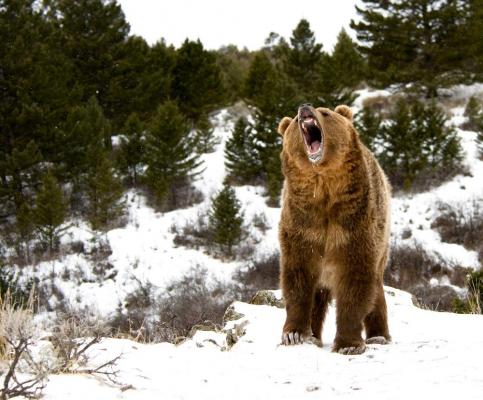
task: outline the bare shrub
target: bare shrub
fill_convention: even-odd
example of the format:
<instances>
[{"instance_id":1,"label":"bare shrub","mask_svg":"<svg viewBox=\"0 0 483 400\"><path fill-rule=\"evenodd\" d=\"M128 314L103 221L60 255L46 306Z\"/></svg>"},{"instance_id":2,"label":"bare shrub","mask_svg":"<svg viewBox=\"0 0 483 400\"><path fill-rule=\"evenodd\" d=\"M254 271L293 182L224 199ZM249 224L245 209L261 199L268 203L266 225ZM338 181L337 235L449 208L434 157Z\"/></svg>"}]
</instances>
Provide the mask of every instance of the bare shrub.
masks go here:
<instances>
[{"instance_id":1,"label":"bare shrub","mask_svg":"<svg viewBox=\"0 0 483 400\"><path fill-rule=\"evenodd\" d=\"M170 232L176 235L174 236L173 243L177 246L183 246L198 249L201 247L205 247L208 252L212 249L213 235L209 228L208 211L204 210L199 210L194 220L187 220L184 225L179 225L173 224L170 228Z\"/></svg>"},{"instance_id":2,"label":"bare shrub","mask_svg":"<svg viewBox=\"0 0 483 400\"><path fill-rule=\"evenodd\" d=\"M70 250L71 253L76 254L84 254L86 253L85 246L84 242L80 240L76 241L74 241L69 244Z\"/></svg>"},{"instance_id":3,"label":"bare shrub","mask_svg":"<svg viewBox=\"0 0 483 400\"><path fill-rule=\"evenodd\" d=\"M135 290L127 295L124 302L124 305L120 304L115 315L109 322L111 333L117 336L126 336L136 341L145 343L167 341L160 339L163 335L156 321L154 314L154 306L156 301L155 287L149 282L143 282L134 276L130 279L136 280L138 286Z\"/></svg>"},{"instance_id":4,"label":"bare shrub","mask_svg":"<svg viewBox=\"0 0 483 400\"><path fill-rule=\"evenodd\" d=\"M194 268L180 280L169 285L161 295L156 295L155 289L151 284L138 282L138 288L126 298L125 306L119 308L116 315L109 324L114 334L123 336L124 335L141 342L165 342L178 343L189 335L194 327L201 325L214 327L222 323L222 318L227 307L231 302L239 297L236 286L209 279L207 270L198 266Z\"/></svg>"},{"instance_id":5,"label":"bare shrub","mask_svg":"<svg viewBox=\"0 0 483 400\"><path fill-rule=\"evenodd\" d=\"M413 181L409 192L414 193L418 193L429 190L436 187L449 180L457 175L469 176L469 168L463 164L456 164L449 168L444 168L436 169L426 168L420 171ZM402 182L402 179L395 177L395 184L398 188L402 186L396 182Z\"/></svg>"},{"instance_id":6,"label":"bare shrub","mask_svg":"<svg viewBox=\"0 0 483 400\"><path fill-rule=\"evenodd\" d=\"M251 224L252 225L258 229L263 233L265 234L266 232L270 227L267 220L266 215L263 212L254 214L252 219Z\"/></svg>"},{"instance_id":7,"label":"bare shrub","mask_svg":"<svg viewBox=\"0 0 483 400\"><path fill-rule=\"evenodd\" d=\"M148 205L157 211L162 212L166 212L178 209L187 208L203 201L203 193L192 185L190 181L181 180L172 184L169 192L161 203L153 191L146 187L142 188L146 197Z\"/></svg>"},{"instance_id":8,"label":"bare shrub","mask_svg":"<svg viewBox=\"0 0 483 400\"><path fill-rule=\"evenodd\" d=\"M33 292L32 290L28 303L23 306L16 304L8 292L0 301L0 340L1 370L3 377L3 386L0 390L0 399L3 400L20 396L28 398L35 398L39 396L44 388L48 371L45 364L35 358L32 352L32 347L35 343L37 335L33 320Z\"/></svg>"},{"instance_id":9,"label":"bare shrub","mask_svg":"<svg viewBox=\"0 0 483 400\"><path fill-rule=\"evenodd\" d=\"M444 259L437 254L430 254L418 243L411 245L401 246L397 244L392 244L390 258L384 274L384 284L407 291L415 295L421 304L432 309L438 310L451 311L452 309L453 300L458 296L457 292L449 286L441 285L432 286L430 282L432 278L440 279L446 277L450 283L454 284L461 281L461 274L462 268Z\"/></svg>"},{"instance_id":10,"label":"bare shrub","mask_svg":"<svg viewBox=\"0 0 483 400\"><path fill-rule=\"evenodd\" d=\"M259 291L269 289L279 289L279 253L275 253L258 260L252 260L240 268L236 273L235 278L241 285L240 289L243 300L248 301Z\"/></svg>"},{"instance_id":11,"label":"bare shrub","mask_svg":"<svg viewBox=\"0 0 483 400\"><path fill-rule=\"evenodd\" d=\"M117 270L115 269L113 264L108 261L109 256L112 254L112 249L108 240L107 237L97 235L92 238L93 244L88 254L88 259L93 262L93 267L92 271L96 278L98 282L102 284L105 280L110 279L114 279L117 274Z\"/></svg>"},{"instance_id":12,"label":"bare shrub","mask_svg":"<svg viewBox=\"0 0 483 400\"><path fill-rule=\"evenodd\" d=\"M409 97L402 93L392 95L388 96L380 95L366 98L363 102L363 107L369 108L384 118L388 118L393 111L396 106L397 102L403 99Z\"/></svg>"},{"instance_id":13,"label":"bare shrub","mask_svg":"<svg viewBox=\"0 0 483 400\"><path fill-rule=\"evenodd\" d=\"M474 200L468 210L463 205L455 206L442 202L438 203L438 209L442 212L431 225L431 229L436 229L444 242L460 244L466 248L472 250L482 251L483 245L483 213L480 200Z\"/></svg>"},{"instance_id":14,"label":"bare shrub","mask_svg":"<svg viewBox=\"0 0 483 400\"><path fill-rule=\"evenodd\" d=\"M161 324L173 332L174 336L178 338L187 337L194 326L199 325L218 325L222 323L224 313L229 304L236 298L236 290L232 285L228 285L216 280L209 282L208 277L207 270L198 266L192 269L185 277L169 286L166 292L159 297L157 308Z\"/></svg>"},{"instance_id":15,"label":"bare shrub","mask_svg":"<svg viewBox=\"0 0 483 400\"><path fill-rule=\"evenodd\" d=\"M36 296L36 300L35 304L38 309L47 311L48 312L56 311L59 312L66 312L66 301L65 296L62 290L55 284L53 278L45 281L40 281L36 276L35 280Z\"/></svg>"},{"instance_id":16,"label":"bare shrub","mask_svg":"<svg viewBox=\"0 0 483 400\"><path fill-rule=\"evenodd\" d=\"M92 347L100 342L104 336L108 334L108 329L104 321L97 316L84 312L71 312L67 314L59 314L50 339L54 349L57 363L51 372L56 373L80 373L98 375L105 377L114 383L117 372L114 368L117 361L121 356L120 355L101 364L94 367L89 367L89 356L88 352Z\"/></svg>"}]
</instances>

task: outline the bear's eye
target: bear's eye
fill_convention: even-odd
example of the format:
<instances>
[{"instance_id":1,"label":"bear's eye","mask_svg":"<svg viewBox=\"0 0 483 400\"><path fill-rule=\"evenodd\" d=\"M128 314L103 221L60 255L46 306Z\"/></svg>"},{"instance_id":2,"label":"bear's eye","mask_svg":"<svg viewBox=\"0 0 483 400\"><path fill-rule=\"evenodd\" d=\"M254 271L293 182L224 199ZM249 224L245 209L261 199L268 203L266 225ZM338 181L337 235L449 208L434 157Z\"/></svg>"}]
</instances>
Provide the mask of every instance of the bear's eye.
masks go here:
<instances>
[{"instance_id":1,"label":"bear's eye","mask_svg":"<svg viewBox=\"0 0 483 400\"><path fill-rule=\"evenodd\" d=\"M322 116L326 117L330 115L328 111L327 110L322 108L318 108L317 111L319 111L322 115Z\"/></svg>"}]
</instances>

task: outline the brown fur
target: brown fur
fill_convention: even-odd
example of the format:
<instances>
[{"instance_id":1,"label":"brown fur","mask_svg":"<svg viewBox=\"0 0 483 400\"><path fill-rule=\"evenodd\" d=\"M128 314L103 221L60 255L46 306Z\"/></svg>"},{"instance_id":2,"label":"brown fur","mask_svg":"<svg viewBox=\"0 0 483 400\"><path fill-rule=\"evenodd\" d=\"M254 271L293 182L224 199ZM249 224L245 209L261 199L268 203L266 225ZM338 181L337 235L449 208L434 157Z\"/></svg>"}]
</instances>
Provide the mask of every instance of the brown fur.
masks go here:
<instances>
[{"instance_id":1,"label":"brown fur","mask_svg":"<svg viewBox=\"0 0 483 400\"><path fill-rule=\"evenodd\" d=\"M383 274L388 257L390 188L385 176L373 155L361 142L352 124L352 112L348 106L338 106L334 111L324 108L312 109L323 135L323 157L316 165L309 162L297 119L285 117L279 124L279 133L283 134L282 167L285 178L279 236L281 251L281 286L286 303L287 318L283 330L282 341L286 344L297 343L310 336L321 337L322 327L328 305L332 298L336 299L336 312L337 332L332 349L346 354L363 352L366 346L361 334L364 326L367 339L381 336L389 340L386 306L383 289Z\"/></svg>"}]
</instances>

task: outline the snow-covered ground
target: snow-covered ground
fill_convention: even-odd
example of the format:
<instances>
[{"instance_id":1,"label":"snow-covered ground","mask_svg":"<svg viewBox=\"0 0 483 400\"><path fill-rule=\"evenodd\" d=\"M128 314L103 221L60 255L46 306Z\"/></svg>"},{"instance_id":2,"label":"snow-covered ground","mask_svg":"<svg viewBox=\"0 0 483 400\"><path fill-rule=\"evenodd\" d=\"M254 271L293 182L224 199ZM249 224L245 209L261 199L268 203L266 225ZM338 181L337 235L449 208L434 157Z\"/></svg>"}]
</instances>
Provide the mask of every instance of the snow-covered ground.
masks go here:
<instances>
[{"instance_id":1,"label":"snow-covered ground","mask_svg":"<svg viewBox=\"0 0 483 400\"><path fill-rule=\"evenodd\" d=\"M145 345L126 340L106 339L92 352L97 356L91 361L100 363L121 354L118 379L123 389L92 376L72 375L50 376L45 392L45 400L83 400L87 397L94 399L233 399L333 399L451 399L480 400L483 392L483 380L481 374L481 361L483 357L483 316L438 313L413 307L410 294L391 288L386 288L392 344L386 345L369 345L365 353L359 356L348 356L331 353L331 346L335 331L334 307L330 307L323 335L324 344L323 349L310 344L288 347L278 346L286 311L270 306L235 303L235 310L244 315L241 319L227 323L227 329L246 320L245 333L229 351L223 351L226 334L199 331L189 340L178 346L167 344Z\"/></svg>"}]
</instances>

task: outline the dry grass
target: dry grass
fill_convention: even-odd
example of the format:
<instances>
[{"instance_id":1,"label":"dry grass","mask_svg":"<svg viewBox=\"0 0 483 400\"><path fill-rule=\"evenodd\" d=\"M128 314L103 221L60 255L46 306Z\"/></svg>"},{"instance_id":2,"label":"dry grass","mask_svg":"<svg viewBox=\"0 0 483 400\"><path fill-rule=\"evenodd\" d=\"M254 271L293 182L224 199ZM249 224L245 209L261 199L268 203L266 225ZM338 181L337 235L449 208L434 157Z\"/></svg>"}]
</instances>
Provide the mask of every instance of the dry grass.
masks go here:
<instances>
[{"instance_id":1,"label":"dry grass","mask_svg":"<svg viewBox=\"0 0 483 400\"><path fill-rule=\"evenodd\" d=\"M48 370L45 364L34 357L31 349L35 343L37 334L33 319L34 301L33 289L26 304L17 304L8 291L0 301L0 362L2 373L3 385L0 389L0 399L4 400L16 397L34 398L40 395L45 385Z\"/></svg>"}]
</instances>

